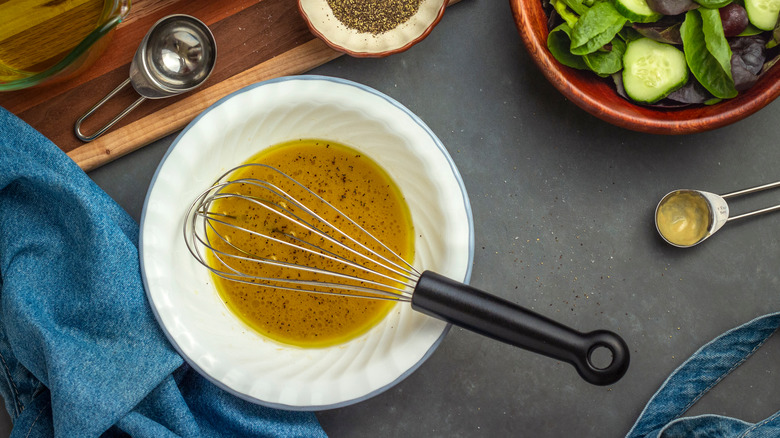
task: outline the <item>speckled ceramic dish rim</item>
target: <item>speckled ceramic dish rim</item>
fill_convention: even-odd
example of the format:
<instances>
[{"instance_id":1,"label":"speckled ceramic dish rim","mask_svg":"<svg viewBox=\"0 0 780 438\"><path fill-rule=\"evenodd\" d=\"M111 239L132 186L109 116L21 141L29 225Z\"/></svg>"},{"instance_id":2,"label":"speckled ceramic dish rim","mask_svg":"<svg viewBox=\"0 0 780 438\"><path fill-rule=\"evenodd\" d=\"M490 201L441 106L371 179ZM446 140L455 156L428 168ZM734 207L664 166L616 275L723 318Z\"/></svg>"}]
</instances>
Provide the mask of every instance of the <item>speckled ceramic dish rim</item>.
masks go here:
<instances>
[{"instance_id":1,"label":"speckled ceramic dish rim","mask_svg":"<svg viewBox=\"0 0 780 438\"><path fill-rule=\"evenodd\" d=\"M390 388L405 378L415 370L433 353L449 330L449 325L445 326L436 340L430 346L425 354L412 366L405 370L391 382L374 389L359 397L323 405L293 406L260 399L235 390L222 382L220 378L210 375L201 367L196 359L188 356L182 349L163 321L155 304L155 294L150 291L147 275L144 266L144 242L149 237L145 234L148 203L155 187L160 183L161 171L169 161L171 154L192 126L208 113L231 99L237 95L265 85L289 81L316 81L352 87L380 98L403 112L428 135L450 167L459 187L468 224L468 253L463 282L469 282L474 251L474 234L473 217L463 182L454 163L441 142L419 118L395 100L366 86L341 79L317 76L298 76L281 78L259 83L240 90L220 100L190 123L179 135L164 156L151 182L144 206L144 212L141 222L141 232L139 248L141 257L141 269L151 306L162 329L175 348L191 366L219 387L239 397L249 401L276 408L296 410L317 410L335 408L352 404L374 396Z\"/></svg>"}]
</instances>

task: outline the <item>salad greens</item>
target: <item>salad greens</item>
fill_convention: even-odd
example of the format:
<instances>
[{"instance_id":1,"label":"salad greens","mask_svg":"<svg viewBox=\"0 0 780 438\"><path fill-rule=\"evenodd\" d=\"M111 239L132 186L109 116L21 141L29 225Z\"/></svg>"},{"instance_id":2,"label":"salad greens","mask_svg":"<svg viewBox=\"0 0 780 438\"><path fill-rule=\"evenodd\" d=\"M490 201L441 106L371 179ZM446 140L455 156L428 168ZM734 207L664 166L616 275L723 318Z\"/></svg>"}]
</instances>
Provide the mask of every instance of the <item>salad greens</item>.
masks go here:
<instances>
[{"instance_id":1,"label":"salad greens","mask_svg":"<svg viewBox=\"0 0 780 438\"><path fill-rule=\"evenodd\" d=\"M628 20L620 14L610 2L600 2L595 4L584 12L572 29L571 36L571 53L575 55L586 55L594 52L598 50L606 44L611 42Z\"/></svg>"},{"instance_id":2,"label":"salad greens","mask_svg":"<svg viewBox=\"0 0 780 438\"><path fill-rule=\"evenodd\" d=\"M751 86L780 59L780 0L763 0L758 9L755 0L542 0L549 17L548 49L559 62L571 68L591 71L600 76L612 78L620 95L636 102L655 106L676 107L694 104L710 104L734 97ZM745 10L745 2L753 9Z\"/></svg>"},{"instance_id":3,"label":"salad greens","mask_svg":"<svg viewBox=\"0 0 780 438\"><path fill-rule=\"evenodd\" d=\"M680 29L686 61L691 71L696 78L714 97L723 99L736 97L737 93L731 72L731 51L724 35L717 10L702 8L701 11L697 10L688 11L685 15L685 19Z\"/></svg>"}]
</instances>

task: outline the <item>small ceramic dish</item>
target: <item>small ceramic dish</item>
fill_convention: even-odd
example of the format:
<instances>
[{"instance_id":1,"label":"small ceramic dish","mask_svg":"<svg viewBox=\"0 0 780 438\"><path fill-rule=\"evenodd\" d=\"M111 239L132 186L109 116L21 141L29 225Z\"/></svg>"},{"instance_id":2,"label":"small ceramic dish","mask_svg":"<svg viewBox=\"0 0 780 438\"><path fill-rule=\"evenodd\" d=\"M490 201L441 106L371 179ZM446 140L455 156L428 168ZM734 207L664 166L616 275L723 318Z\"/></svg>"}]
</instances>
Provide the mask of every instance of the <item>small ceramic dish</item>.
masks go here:
<instances>
[{"instance_id":1,"label":"small ceramic dish","mask_svg":"<svg viewBox=\"0 0 780 438\"><path fill-rule=\"evenodd\" d=\"M348 342L328 348L308 349L283 345L262 337L239 320L220 299L208 271L188 253L182 230L187 211L194 199L222 174L269 146L300 138L329 139L352 147L373 158L395 180L409 205L415 230L415 268L432 270L461 281L469 280L474 251L473 217L461 177L442 143L418 117L394 100L370 88L343 80L317 76L287 77L259 83L236 92L219 101L193 120L171 145L156 172L147 195L141 223L140 253L143 278L150 304L165 334L187 362L218 386L242 398L271 407L299 410L317 410L348 405L382 392L409 375L435 350L450 326L412 310L408 304L398 303L384 320L363 335Z\"/></svg>"},{"instance_id":2,"label":"small ceramic dish","mask_svg":"<svg viewBox=\"0 0 780 438\"><path fill-rule=\"evenodd\" d=\"M547 39L548 35L547 16L542 6L542 0L510 0L515 22L526 49L543 74L564 96L589 113L605 121L624 128L642 132L658 134L687 134L705 131L725 126L745 118L764 107L780 95L780 68L775 66L760 78L753 87L734 98L712 105L700 105L677 109L659 109L634 104L618 95L609 80L604 79L591 72L577 70L560 64L547 49Z\"/></svg>"},{"instance_id":3,"label":"small ceramic dish","mask_svg":"<svg viewBox=\"0 0 780 438\"><path fill-rule=\"evenodd\" d=\"M322 40L332 48L338 51L357 57L382 57L401 52L406 50L426 37L440 20L448 3L447 0L420 0L418 11L406 21L388 31L380 33L362 32L347 26L337 18L327 0L298 0L300 12L313 34ZM394 1L384 0L390 3Z\"/></svg>"}]
</instances>

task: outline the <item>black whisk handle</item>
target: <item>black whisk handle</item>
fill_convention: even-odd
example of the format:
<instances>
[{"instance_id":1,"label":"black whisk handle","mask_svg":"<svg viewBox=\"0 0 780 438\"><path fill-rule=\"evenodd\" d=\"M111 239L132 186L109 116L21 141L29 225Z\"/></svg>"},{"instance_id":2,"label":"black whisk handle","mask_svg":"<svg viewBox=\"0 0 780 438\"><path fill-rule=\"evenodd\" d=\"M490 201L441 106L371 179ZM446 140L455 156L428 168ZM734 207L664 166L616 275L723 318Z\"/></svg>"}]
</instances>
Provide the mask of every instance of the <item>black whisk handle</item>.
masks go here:
<instances>
[{"instance_id":1,"label":"black whisk handle","mask_svg":"<svg viewBox=\"0 0 780 438\"><path fill-rule=\"evenodd\" d=\"M416 286L411 301L413 309L472 331L518 347L572 364L584 380L597 385L607 385L617 382L628 369L630 357L627 345L617 334L604 330L582 333L513 303L430 271L424 271ZM611 363L603 366L594 364L593 353L604 347L612 354Z\"/></svg>"}]
</instances>

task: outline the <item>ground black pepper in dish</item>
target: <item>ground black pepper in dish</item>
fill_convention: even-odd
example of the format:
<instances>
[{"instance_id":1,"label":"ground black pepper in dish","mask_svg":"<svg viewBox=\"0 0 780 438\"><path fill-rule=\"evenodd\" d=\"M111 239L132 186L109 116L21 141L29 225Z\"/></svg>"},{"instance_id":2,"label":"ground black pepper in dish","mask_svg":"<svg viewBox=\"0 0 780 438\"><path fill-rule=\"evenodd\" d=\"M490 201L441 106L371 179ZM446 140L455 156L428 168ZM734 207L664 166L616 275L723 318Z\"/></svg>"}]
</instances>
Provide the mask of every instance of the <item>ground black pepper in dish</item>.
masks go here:
<instances>
[{"instance_id":1,"label":"ground black pepper in dish","mask_svg":"<svg viewBox=\"0 0 780 438\"><path fill-rule=\"evenodd\" d=\"M409 20L418 10L421 0L326 0L336 18L347 27L366 33L379 34L386 32Z\"/></svg>"}]
</instances>

